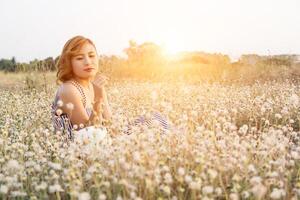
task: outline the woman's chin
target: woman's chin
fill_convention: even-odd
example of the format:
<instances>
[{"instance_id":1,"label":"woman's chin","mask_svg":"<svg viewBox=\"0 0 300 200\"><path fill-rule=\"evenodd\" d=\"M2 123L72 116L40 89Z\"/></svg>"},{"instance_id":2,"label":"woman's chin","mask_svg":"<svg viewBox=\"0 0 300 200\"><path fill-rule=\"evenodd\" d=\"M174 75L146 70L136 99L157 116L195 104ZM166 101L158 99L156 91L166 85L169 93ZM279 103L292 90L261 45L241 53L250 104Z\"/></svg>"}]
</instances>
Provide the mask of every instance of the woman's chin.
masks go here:
<instances>
[{"instance_id":1,"label":"woman's chin","mask_svg":"<svg viewBox=\"0 0 300 200\"><path fill-rule=\"evenodd\" d=\"M96 73L92 72L88 73L85 73L84 78L89 79L93 79L96 75Z\"/></svg>"},{"instance_id":2,"label":"woman's chin","mask_svg":"<svg viewBox=\"0 0 300 200\"><path fill-rule=\"evenodd\" d=\"M97 72L95 71L97 70L94 70L88 74L93 78L94 77L95 77Z\"/></svg>"}]
</instances>

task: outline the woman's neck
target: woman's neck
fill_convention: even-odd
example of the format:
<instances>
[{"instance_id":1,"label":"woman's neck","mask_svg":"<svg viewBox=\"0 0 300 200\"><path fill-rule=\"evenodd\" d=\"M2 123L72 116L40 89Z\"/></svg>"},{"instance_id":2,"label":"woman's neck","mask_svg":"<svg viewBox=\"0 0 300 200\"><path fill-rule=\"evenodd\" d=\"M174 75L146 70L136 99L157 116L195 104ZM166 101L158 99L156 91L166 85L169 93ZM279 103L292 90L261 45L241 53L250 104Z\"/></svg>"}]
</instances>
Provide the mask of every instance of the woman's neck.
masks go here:
<instances>
[{"instance_id":1,"label":"woman's neck","mask_svg":"<svg viewBox=\"0 0 300 200\"><path fill-rule=\"evenodd\" d=\"M88 79L83 79L76 77L72 78L82 86L85 88L89 88L89 86L90 80Z\"/></svg>"}]
</instances>

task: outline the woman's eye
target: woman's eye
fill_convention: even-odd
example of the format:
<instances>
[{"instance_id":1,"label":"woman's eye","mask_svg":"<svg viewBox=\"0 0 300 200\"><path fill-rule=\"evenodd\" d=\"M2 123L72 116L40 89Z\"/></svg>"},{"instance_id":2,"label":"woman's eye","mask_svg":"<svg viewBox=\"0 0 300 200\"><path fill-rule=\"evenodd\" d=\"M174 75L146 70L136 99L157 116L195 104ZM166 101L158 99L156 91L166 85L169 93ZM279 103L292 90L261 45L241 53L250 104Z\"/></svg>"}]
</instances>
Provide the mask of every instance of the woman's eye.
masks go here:
<instances>
[{"instance_id":1,"label":"woman's eye","mask_svg":"<svg viewBox=\"0 0 300 200\"><path fill-rule=\"evenodd\" d=\"M95 57L95 55L91 55L88 57Z\"/></svg>"},{"instance_id":2,"label":"woman's eye","mask_svg":"<svg viewBox=\"0 0 300 200\"><path fill-rule=\"evenodd\" d=\"M76 60L82 60L84 58L80 57L77 57Z\"/></svg>"}]
</instances>

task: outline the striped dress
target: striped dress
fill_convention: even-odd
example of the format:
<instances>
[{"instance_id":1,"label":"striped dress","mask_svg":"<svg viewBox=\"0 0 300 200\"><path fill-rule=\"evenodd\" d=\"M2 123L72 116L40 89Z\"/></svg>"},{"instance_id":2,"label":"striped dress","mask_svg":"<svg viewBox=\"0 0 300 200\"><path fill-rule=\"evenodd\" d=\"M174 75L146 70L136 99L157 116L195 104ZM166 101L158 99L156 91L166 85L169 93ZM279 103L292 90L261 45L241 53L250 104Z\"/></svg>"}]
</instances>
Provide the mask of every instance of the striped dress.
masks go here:
<instances>
[{"instance_id":1,"label":"striped dress","mask_svg":"<svg viewBox=\"0 0 300 200\"><path fill-rule=\"evenodd\" d=\"M52 122L55 132L59 131L64 132L67 134L68 139L74 140L72 139L74 138L73 131L73 125L68 116L66 113L62 113L61 115L57 115L56 110L57 112L58 107L57 103L59 99L58 96L58 92L57 92L54 100L51 106L51 110ZM90 117L92 113L92 109L90 108L85 108L88 115Z\"/></svg>"},{"instance_id":2,"label":"striped dress","mask_svg":"<svg viewBox=\"0 0 300 200\"><path fill-rule=\"evenodd\" d=\"M171 125L171 123L167 120L165 116L163 116L160 112L156 111L155 111L151 113L150 117L146 117L145 115L142 115L138 117L132 122L128 125L126 131L125 129L124 133L129 134L131 134L131 132L134 126L145 125L148 127L154 126L153 125L154 123L158 124L159 128L161 128L164 134L167 131L175 130L175 127Z\"/></svg>"}]
</instances>

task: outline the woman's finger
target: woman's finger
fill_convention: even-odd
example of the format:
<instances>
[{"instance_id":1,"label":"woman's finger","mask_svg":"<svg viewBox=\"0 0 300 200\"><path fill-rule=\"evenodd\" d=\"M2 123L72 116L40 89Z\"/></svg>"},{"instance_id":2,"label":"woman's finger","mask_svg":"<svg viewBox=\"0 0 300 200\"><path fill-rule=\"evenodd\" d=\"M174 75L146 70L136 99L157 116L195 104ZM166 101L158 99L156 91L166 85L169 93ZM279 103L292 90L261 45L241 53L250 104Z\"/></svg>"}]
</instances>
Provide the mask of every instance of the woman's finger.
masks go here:
<instances>
[{"instance_id":1,"label":"woman's finger","mask_svg":"<svg viewBox=\"0 0 300 200\"><path fill-rule=\"evenodd\" d=\"M102 80L108 80L106 78L99 76L94 79L95 81Z\"/></svg>"},{"instance_id":2,"label":"woman's finger","mask_svg":"<svg viewBox=\"0 0 300 200\"><path fill-rule=\"evenodd\" d=\"M98 80L93 83L100 87L103 85L107 84L107 81L105 80Z\"/></svg>"},{"instance_id":3,"label":"woman's finger","mask_svg":"<svg viewBox=\"0 0 300 200\"><path fill-rule=\"evenodd\" d=\"M100 78L99 78L94 81L98 82L102 82L107 80L106 79Z\"/></svg>"},{"instance_id":4,"label":"woman's finger","mask_svg":"<svg viewBox=\"0 0 300 200\"><path fill-rule=\"evenodd\" d=\"M107 81L107 79L100 78L95 80L97 81L95 82L103 82Z\"/></svg>"},{"instance_id":5,"label":"woman's finger","mask_svg":"<svg viewBox=\"0 0 300 200\"><path fill-rule=\"evenodd\" d=\"M110 79L106 76L104 75L99 75L95 77L97 78L96 79L102 78L108 80Z\"/></svg>"}]
</instances>

